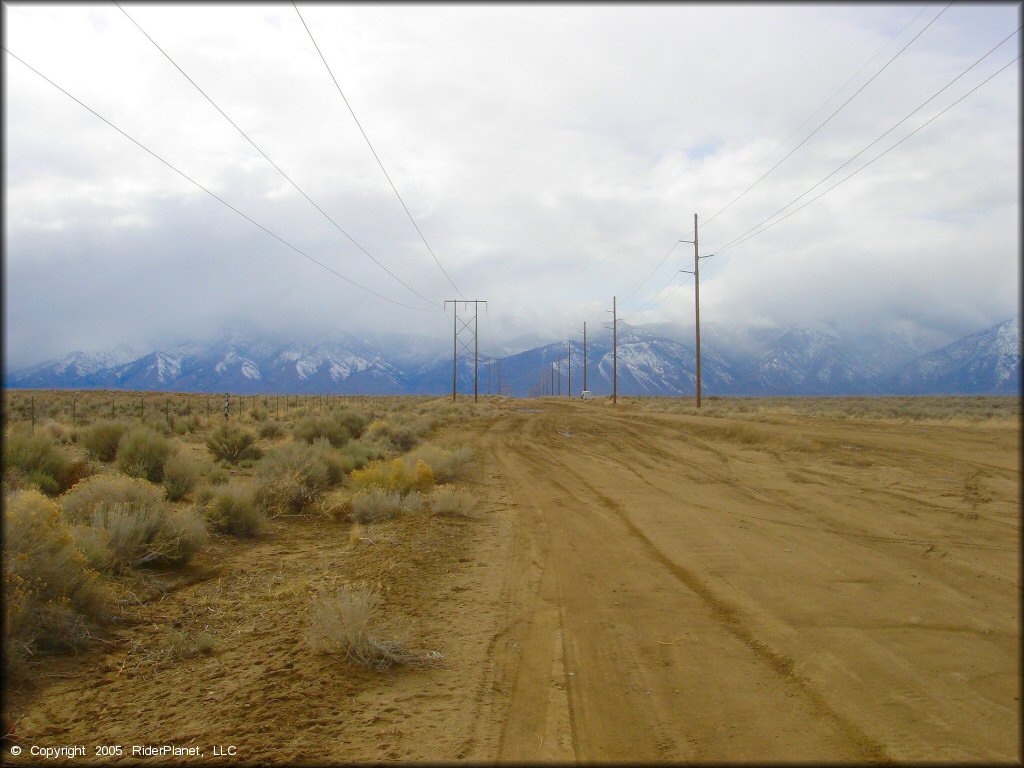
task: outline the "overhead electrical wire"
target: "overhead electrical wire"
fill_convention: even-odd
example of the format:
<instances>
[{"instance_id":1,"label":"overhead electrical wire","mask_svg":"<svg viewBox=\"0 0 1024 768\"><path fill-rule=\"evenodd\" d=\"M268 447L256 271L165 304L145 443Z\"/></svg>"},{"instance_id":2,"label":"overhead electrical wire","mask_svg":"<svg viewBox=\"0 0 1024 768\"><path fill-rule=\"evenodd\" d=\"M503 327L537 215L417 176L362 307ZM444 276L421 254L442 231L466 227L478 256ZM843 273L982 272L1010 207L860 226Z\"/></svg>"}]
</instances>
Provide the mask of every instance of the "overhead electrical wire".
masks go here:
<instances>
[{"instance_id":1,"label":"overhead electrical wire","mask_svg":"<svg viewBox=\"0 0 1024 768\"><path fill-rule=\"evenodd\" d=\"M916 15L906 24L880 49L869 59L845 82L837 89L812 113L761 161L759 165L766 162L780 149L784 146L816 115L823 109L840 93L873 61L882 53L912 24L918 19L928 6L924 4Z\"/></svg>"},{"instance_id":2,"label":"overhead electrical wire","mask_svg":"<svg viewBox=\"0 0 1024 768\"><path fill-rule=\"evenodd\" d=\"M965 75L977 66L1024 28L1024 25L1004 38L987 52L917 107L858 152L812 186L756 225L739 235L722 247L712 251L719 254L781 213L820 186L833 176L855 160L930 103Z\"/></svg>"},{"instance_id":3,"label":"overhead electrical wire","mask_svg":"<svg viewBox=\"0 0 1024 768\"><path fill-rule=\"evenodd\" d=\"M725 206L704 221L705 227L718 216L729 208L769 175L803 146L840 112L890 65L932 25L938 20L952 4L952 0L907 43L834 111L797 145L780 160L757 179Z\"/></svg>"},{"instance_id":4,"label":"overhead electrical wire","mask_svg":"<svg viewBox=\"0 0 1024 768\"><path fill-rule=\"evenodd\" d=\"M339 94L349 111L384 175L407 215L433 259L445 277L461 298L465 298L462 293L452 280L433 250L400 194L368 137L338 82L297 6L293 0L292 4L314 46L337 89Z\"/></svg>"},{"instance_id":5,"label":"overhead electrical wire","mask_svg":"<svg viewBox=\"0 0 1024 768\"><path fill-rule=\"evenodd\" d=\"M716 251L716 255L736 246L762 233L806 207L845 182L893 150L935 120L960 103L969 96L1002 72L1020 60L1022 56L1018 56L1006 64L951 104L884 151L824 191L789 213L761 229L738 240Z\"/></svg>"},{"instance_id":6,"label":"overhead electrical wire","mask_svg":"<svg viewBox=\"0 0 1024 768\"><path fill-rule=\"evenodd\" d=\"M656 265L647 275L644 279L631 290L623 296L623 301L625 301L630 297L651 278L664 263L675 249L679 245L681 241L677 240Z\"/></svg>"},{"instance_id":7,"label":"overhead electrical wire","mask_svg":"<svg viewBox=\"0 0 1024 768\"><path fill-rule=\"evenodd\" d=\"M346 231L319 205L252 140L235 122L182 68L141 26L116 0L112 0L117 7L181 74L236 130L277 172L355 246L389 275L403 286L438 310L437 302L425 296L399 277L369 252Z\"/></svg>"},{"instance_id":8,"label":"overhead electrical wire","mask_svg":"<svg viewBox=\"0 0 1024 768\"><path fill-rule=\"evenodd\" d=\"M355 287L390 303L415 311L431 311L418 307L414 307L392 299L354 281L311 256L259 223L179 169L118 127L42 73L10 51L4 46L0 45L2 50L68 97L153 157L237 214L302 256Z\"/></svg>"}]
</instances>

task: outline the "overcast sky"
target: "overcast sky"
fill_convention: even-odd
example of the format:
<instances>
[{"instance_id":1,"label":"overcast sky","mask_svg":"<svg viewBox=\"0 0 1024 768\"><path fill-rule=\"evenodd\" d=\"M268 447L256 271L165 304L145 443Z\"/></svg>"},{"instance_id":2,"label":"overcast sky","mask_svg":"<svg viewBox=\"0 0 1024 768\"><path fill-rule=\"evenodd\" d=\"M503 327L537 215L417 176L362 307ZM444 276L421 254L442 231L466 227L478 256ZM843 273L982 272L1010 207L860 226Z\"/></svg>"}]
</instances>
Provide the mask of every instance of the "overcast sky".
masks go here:
<instances>
[{"instance_id":1,"label":"overcast sky","mask_svg":"<svg viewBox=\"0 0 1024 768\"><path fill-rule=\"evenodd\" d=\"M828 5L298 5L345 95L454 288L438 267L392 191L291 4L123 4L124 9L260 148L359 244L433 304L392 279L317 211L209 104L115 4L4 4L5 47L158 155L278 236L339 273L413 310L378 299L304 258L165 166L8 55L4 55L5 159L5 330L8 367L15 368L77 350L105 349L121 342L147 349L218 333L227 326L317 334L329 329L405 332L450 339L451 315L439 309L444 298L486 299L490 317L481 325L481 349L525 335L554 341L605 321L614 295L627 322L693 322L693 305L693 246L674 242L692 238L693 214L699 213L701 254L714 253L842 165L1020 26L1019 5L954 4L799 149L724 212L719 212L802 141L944 9L945 4ZM856 333L894 332L940 344L1018 314L1020 126L1019 61L865 170L771 229L701 263L701 323L829 326ZM1020 54L1019 33L801 203L883 152Z\"/></svg>"}]
</instances>

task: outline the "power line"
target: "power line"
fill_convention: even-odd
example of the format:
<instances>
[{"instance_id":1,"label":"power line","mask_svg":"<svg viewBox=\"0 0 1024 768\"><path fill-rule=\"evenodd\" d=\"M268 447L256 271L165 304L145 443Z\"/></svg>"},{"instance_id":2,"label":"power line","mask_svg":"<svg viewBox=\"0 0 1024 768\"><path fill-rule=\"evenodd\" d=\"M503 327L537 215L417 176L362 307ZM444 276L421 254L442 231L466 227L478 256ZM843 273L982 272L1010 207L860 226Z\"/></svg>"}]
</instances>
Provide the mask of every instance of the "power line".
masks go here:
<instances>
[{"instance_id":1,"label":"power line","mask_svg":"<svg viewBox=\"0 0 1024 768\"><path fill-rule=\"evenodd\" d=\"M396 275L381 262L371 254L346 231L329 215L276 164L177 63L138 23L117 1L113 0L115 5L185 78L235 129L274 169L339 231L361 251L389 275L414 294L432 305L436 303L416 290Z\"/></svg>"},{"instance_id":2,"label":"power line","mask_svg":"<svg viewBox=\"0 0 1024 768\"><path fill-rule=\"evenodd\" d=\"M855 160L922 109L1007 42L1012 37L1020 32L1024 27L1020 27L1008 35L981 57L961 72L938 91L858 152L816 183L781 208L722 247L714 252L719 253L729 248L748 234L759 228L818 187Z\"/></svg>"},{"instance_id":3,"label":"power line","mask_svg":"<svg viewBox=\"0 0 1024 768\"><path fill-rule=\"evenodd\" d=\"M648 272L646 277L631 291L623 297L623 302L642 288L645 283L653 277L655 272L661 267L677 248L682 241L678 239L672 246L662 259L655 264L653 269Z\"/></svg>"},{"instance_id":4,"label":"power line","mask_svg":"<svg viewBox=\"0 0 1024 768\"><path fill-rule=\"evenodd\" d=\"M903 143L939 117L957 105L1000 73L1020 60L1022 56L1018 55L1015 59L1009 62L944 109L887 149L818 195L779 219L760 230L751 234L729 245L728 248L734 247L762 233L806 207L845 182ZM728 249L726 247L718 250L716 254Z\"/></svg>"},{"instance_id":5,"label":"power line","mask_svg":"<svg viewBox=\"0 0 1024 768\"><path fill-rule=\"evenodd\" d=\"M115 125L60 86L3 46L0 46L2 50L15 59L126 138L181 176L248 221L307 259L356 287L390 303L415 311L430 311L408 305L382 295L352 280L319 261L260 224L163 158Z\"/></svg>"},{"instance_id":6,"label":"power line","mask_svg":"<svg viewBox=\"0 0 1024 768\"><path fill-rule=\"evenodd\" d=\"M873 61L887 48L912 24L916 21L927 8L925 4L912 19L906 24L877 52L869 59L820 106L813 112L760 162L765 163L794 136L816 115L826 106L841 92Z\"/></svg>"},{"instance_id":7,"label":"power line","mask_svg":"<svg viewBox=\"0 0 1024 768\"><path fill-rule=\"evenodd\" d=\"M795 147L773 166L724 207L708 218L705 222L705 226L730 207L771 173L798 150L858 95L930 27L952 4L951 0L934 18L891 58L854 93Z\"/></svg>"},{"instance_id":8,"label":"power line","mask_svg":"<svg viewBox=\"0 0 1024 768\"><path fill-rule=\"evenodd\" d=\"M464 298L463 294L454 283L432 249L412 215L383 164L340 86L296 4L293 0L292 4L339 93L382 171L414 227L436 263L448 281L460 296Z\"/></svg>"}]
</instances>

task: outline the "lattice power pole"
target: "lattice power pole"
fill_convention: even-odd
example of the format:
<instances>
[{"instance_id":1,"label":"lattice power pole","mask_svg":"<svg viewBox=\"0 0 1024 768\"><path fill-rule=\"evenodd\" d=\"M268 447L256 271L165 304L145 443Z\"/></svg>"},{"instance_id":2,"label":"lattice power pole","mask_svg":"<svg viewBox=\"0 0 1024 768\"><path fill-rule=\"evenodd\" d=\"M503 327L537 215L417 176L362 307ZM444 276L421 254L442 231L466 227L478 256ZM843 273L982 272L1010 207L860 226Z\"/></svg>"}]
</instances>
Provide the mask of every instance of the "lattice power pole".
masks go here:
<instances>
[{"instance_id":1,"label":"lattice power pole","mask_svg":"<svg viewBox=\"0 0 1024 768\"><path fill-rule=\"evenodd\" d=\"M462 343L464 349L468 352L472 351L474 362L474 402L478 401L478 310L479 304L487 304L486 300L463 300L446 300L444 303L445 309L448 303L452 303L454 308L453 335L453 383L452 398L454 403L457 392L457 360L459 344ZM460 302L465 306L474 303L474 314L472 320L472 328L470 328L470 321L461 321L461 327L457 312L457 306ZM470 351L468 344L460 339L460 334L471 330L473 337L473 347Z\"/></svg>"}]
</instances>

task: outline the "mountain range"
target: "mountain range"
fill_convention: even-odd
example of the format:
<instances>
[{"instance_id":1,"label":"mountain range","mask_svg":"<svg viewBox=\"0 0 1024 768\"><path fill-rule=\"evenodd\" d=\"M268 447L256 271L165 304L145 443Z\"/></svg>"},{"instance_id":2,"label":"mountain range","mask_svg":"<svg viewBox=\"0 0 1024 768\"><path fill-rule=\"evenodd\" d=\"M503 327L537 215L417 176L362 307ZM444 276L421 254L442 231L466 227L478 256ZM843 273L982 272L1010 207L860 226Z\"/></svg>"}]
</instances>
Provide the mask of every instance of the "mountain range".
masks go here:
<instances>
[{"instance_id":1,"label":"mountain range","mask_svg":"<svg viewBox=\"0 0 1024 768\"><path fill-rule=\"evenodd\" d=\"M185 343L143 354L123 346L101 353L74 352L62 358L4 374L6 388L164 390L172 391L254 393L441 394L451 391L453 369L450 347L431 341L412 344L402 338L368 340L342 333L316 340L252 335L238 330L214 341ZM837 331L801 328L737 330L702 326L702 391L704 395L784 396L822 396L906 394L1019 394L1021 382L1021 349L1018 319L1013 318L935 350L924 350L896 335L858 341ZM616 365L609 332L587 339L587 387L596 395L611 394L613 369L617 365L620 395L691 395L695 388L696 360L693 330L667 324L630 326L620 322ZM498 357L481 355L478 362L479 392L497 391L499 369L503 389L516 397L535 394L547 386L568 394L570 369L565 358L571 356L572 392L578 395L583 383L583 342L576 339L532 347ZM459 393L473 392L473 359L463 352L456 367ZM561 380L551 372L554 365L561 371Z\"/></svg>"}]
</instances>

